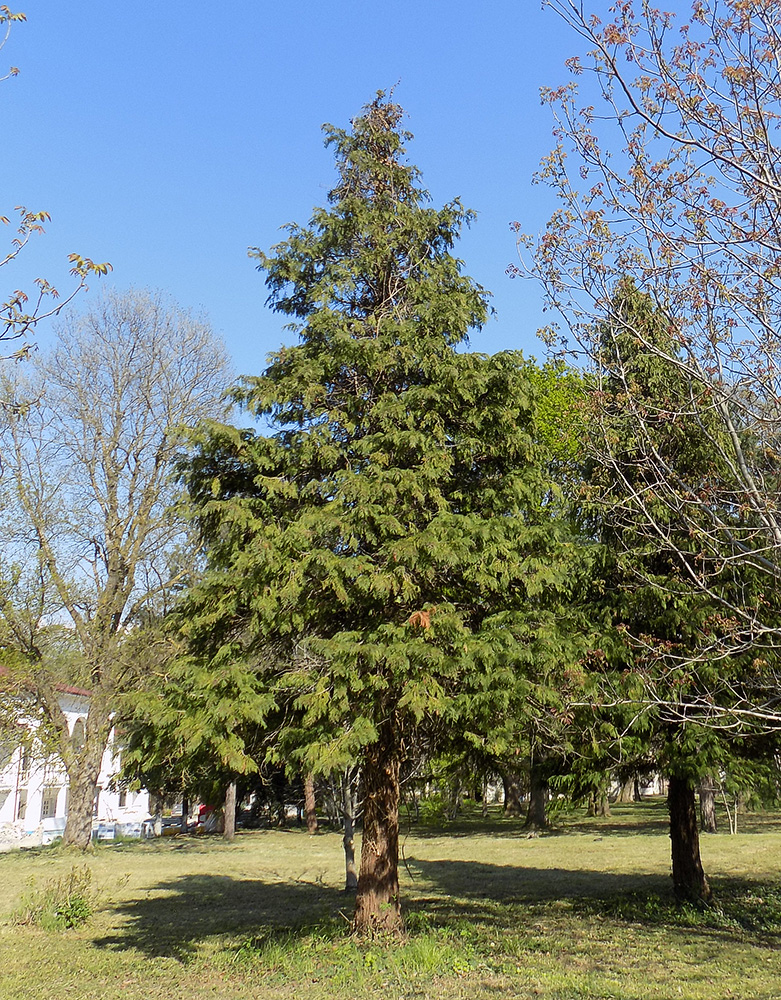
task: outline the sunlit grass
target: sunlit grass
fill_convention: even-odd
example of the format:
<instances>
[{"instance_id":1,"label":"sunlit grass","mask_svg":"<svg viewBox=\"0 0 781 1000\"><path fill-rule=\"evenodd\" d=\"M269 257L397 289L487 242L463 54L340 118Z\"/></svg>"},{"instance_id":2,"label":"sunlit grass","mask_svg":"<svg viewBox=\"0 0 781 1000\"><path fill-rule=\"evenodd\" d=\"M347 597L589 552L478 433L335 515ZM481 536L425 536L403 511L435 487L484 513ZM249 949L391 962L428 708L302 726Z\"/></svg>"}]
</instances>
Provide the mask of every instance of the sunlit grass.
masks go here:
<instances>
[{"instance_id":1,"label":"sunlit grass","mask_svg":"<svg viewBox=\"0 0 781 1000\"><path fill-rule=\"evenodd\" d=\"M527 839L517 821L469 816L443 829L411 828L403 833L402 883L409 934L404 942L358 942L349 936L350 898L343 893L340 835L326 832L312 839L300 830L241 833L233 844L192 838L100 848L86 860L101 901L94 919L83 928L55 933L10 924L10 915L31 886L66 874L79 859L57 849L0 855L0 997L4 1000L91 1000L114 995L134 999L218 996L233 1000L279 997L497 998L661 1000L717 1000L729 997L777 1000L781 976L781 830L775 817L752 817L738 836L719 834L703 838L704 863L716 889L717 905L703 911L673 905L669 875L669 847L663 802L615 808L612 820L584 820L579 812L562 818L552 834Z\"/></svg>"}]
</instances>

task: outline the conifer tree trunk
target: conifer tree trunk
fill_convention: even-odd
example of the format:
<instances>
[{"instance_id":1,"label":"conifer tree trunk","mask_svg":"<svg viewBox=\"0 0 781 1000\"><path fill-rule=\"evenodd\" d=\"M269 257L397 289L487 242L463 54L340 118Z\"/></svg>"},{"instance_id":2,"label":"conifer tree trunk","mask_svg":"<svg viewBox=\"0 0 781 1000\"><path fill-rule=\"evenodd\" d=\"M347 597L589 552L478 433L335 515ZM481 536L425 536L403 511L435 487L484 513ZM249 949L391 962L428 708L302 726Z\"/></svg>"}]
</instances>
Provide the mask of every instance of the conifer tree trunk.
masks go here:
<instances>
[{"instance_id":1,"label":"conifer tree trunk","mask_svg":"<svg viewBox=\"0 0 781 1000\"><path fill-rule=\"evenodd\" d=\"M318 830L318 826L314 785L314 779L311 773L309 773L304 776L303 784L304 788L305 813L307 829L310 836L316 834Z\"/></svg>"},{"instance_id":2,"label":"conifer tree trunk","mask_svg":"<svg viewBox=\"0 0 781 1000\"><path fill-rule=\"evenodd\" d=\"M364 750L363 775L364 797L362 842L354 924L356 932L363 935L386 932L399 933L403 928L399 896L398 863L399 800L399 753L391 722L385 721L380 728L378 742Z\"/></svg>"},{"instance_id":3,"label":"conifer tree trunk","mask_svg":"<svg viewBox=\"0 0 781 1000\"><path fill-rule=\"evenodd\" d=\"M237 798L237 789L236 782L233 781L228 784L225 795L224 808L224 821L223 838L228 841L232 841L235 837L236 812Z\"/></svg>"},{"instance_id":4,"label":"conifer tree trunk","mask_svg":"<svg viewBox=\"0 0 781 1000\"><path fill-rule=\"evenodd\" d=\"M502 775L504 794L504 815L507 817L520 817L522 814L522 775L517 771L506 771Z\"/></svg>"},{"instance_id":5,"label":"conifer tree trunk","mask_svg":"<svg viewBox=\"0 0 781 1000\"><path fill-rule=\"evenodd\" d=\"M715 785L711 775L706 775L701 780L699 789L700 803L700 827L703 833L713 833L717 832L715 804Z\"/></svg>"},{"instance_id":6,"label":"conifer tree trunk","mask_svg":"<svg viewBox=\"0 0 781 1000\"><path fill-rule=\"evenodd\" d=\"M694 786L687 778L670 775L668 790L668 807L670 818L670 834L672 849L672 876L675 895L679 900L698 903L708 901L711 897L711 891L703 870L700 853L696 813Z\"/></svg>"},{"instance_id":7,"label":"conifer tree trunk","mask_svg":"<svg viewBox=\"0 0 781 1000\"><path fill-rule=\"evenodd\" d=\"M546 796L547 790L546 783L543 777L540 761L536 754L532 754L529 777L529 800L525 824L526 828L532 830L540 830L547 828L546 803Z\"/></svg>"}]
</instances>

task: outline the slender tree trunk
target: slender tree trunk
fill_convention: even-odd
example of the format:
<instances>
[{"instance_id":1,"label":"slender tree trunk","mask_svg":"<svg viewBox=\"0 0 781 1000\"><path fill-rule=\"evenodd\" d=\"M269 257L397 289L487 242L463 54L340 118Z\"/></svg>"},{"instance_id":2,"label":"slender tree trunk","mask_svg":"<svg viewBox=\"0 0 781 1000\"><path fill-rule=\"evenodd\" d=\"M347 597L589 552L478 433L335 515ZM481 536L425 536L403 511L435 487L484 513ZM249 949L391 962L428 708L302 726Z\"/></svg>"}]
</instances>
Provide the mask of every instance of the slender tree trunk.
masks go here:
<instances>
[{"instance_id":1,"label":"slender tree trunk","mask_svg":"<svg viewBox=\"0 0 781 1000\"><path fill-rule=\"evenodd\" d=\"M634 776L634 802L642 802L642 796L638 774Z\"/></svg>"},{"instance_id":2,"label":"slender tree trunk","mask_svg":"<svg viewBox=\"0 0 781 1000\"><path fill-rule=\"evenodd\" d=\"M503 787L504 791L504 815L507 817L518 817L522 815L522 777L519 771L507 771L502 774Z\"/></svg>"},{"instance_id":3,"label":"slender tree trunk","mask_svg":"<svg viewBox=\"0 0 781 1000\"><path fill-rule=\"evenodd\" d=\"M531 758L529 780L529 800L525 823L525 828L533 830L539 830L547 828L546 803L547 790L538 758L533 754Z\"/></svg>"},{"instance_id":4,"label":"slender tree trunk","mask_svg":"<svg viewBox=\"0 0 781 1000\"><path fill-rule=\"evenodd\" d=\"M231 781L228 785L226 790L224 804L224 821L223 838L228 841L232 841L235 837L236 822L237 788L235 781Z\"/></svg>"},{"instance_id":5,"label":"slender tree trunk","mask_svg":"<svg viewBox=\"0 0 781 1000\"><path fill-rule=\"evenodd\" d=\"M707 901L711 898L711 891L704 873L701 861L697 823L694 785L685 778L670 776L668 787L668 807L670 818L670 833L672 852L672 876L675 895L679 900L699 903Z\"/></svg>"},{"instance_id":6,"label":"slender tree trunk","mask_svg":"<svg viewBox=\"0 0 781 1000\"><path fill-rule=\"evenodd\" d=\"M592 789L589 793L588 798L586 815L589 819L597 816L597 800L595 791Z\"/></svg>"},{"instance_id":7,"label":"slender tree trunk","mask_svg":"<svg viewBox=\"0 0 781 1000\"><path fill-rule=\"evenodd\" d=\"M342 778L342 806L344 833L343 838L343 844L345 859L345 893L356 893L358 886L358 877L355 864L354 831L355 815L355 797L353 785L354 779L350 771L346 771Z\"/></svg>"},{"instance_id":8,"label":"slender tree trunk","mask_svg":"<svg viewBox=\"0 0 781 1000\"><path fill-rule=\"evenodd\" d=\"M316 811L316 805L314 783L314 779L311 773L305 775L303 780L306 823L309 835L315 835L318 831L318 823Z\"/></svg>"},{"instance_id":9,"label":"slender tree trunk","mask_svg":"<svg viewBox=\"0 0 781 1000\"><path fill-rule=\"evenodd\" d=\"M388 721L381 726L378 742L365 750L363 762L364 797L362 842L354 924L356 932L364 935L380 932L400 933L403 929L399 892L398 869L399 798L399 754L392 722Z\"/></svg>"},{"instance_id":10,"label":"slender tree trunk","mask_svg":"<svg viewBox=\"0 0 781 1000\"><path fill-rule=\"evenodd\" d=\"M162 792L150 793L150 809L153 815L153 832L155 837L162 837L162 831L163 806L164 798Z\"/></svg>"},{"instance_id":11,"label":"slender tree trunk","mask_svg":"<svg viewBox=\"0 0 781 1000\"><path fill-rule=\"evenodd\" d=\"M483 818L487 818L489 814L489 804L488 800L489 792L489 783L488 776L484 774L481 784L481 814Z\"/></svg>"},{"instance_id":12,"label":"slender tree trunk","mask_svg":"<svg viewBox=\"0 0 781 1000\"><path fill-rule=\"evenodd\" d=\"M446 814L448 820L453 821L457 818L461 807L462 787L460 779L456 776L453 780L448 792L448 804Z\"/></svg>"},{"instance_id":13,"label":"slender tree trunk","mask_svg":"<svg viewBox=\"0 0 781 1000\"><path fill-rule=\"evenodd\" d=\"M189 796L185 793L182 794L182 808L180 826L180 832L184 834L188 832L189 799Z\"/></svg>"},{"instance_id":14,"label":"slender tree trunk","mask_svg":"<svg viewBox=\"0 0 781 1000\"><path fill-rule=\"evenodd\" d=\"M715 805L715 785L711 775L706 775L701 780L699 789L700 803L700 827L703 833L716 833L717 829Z\"/></svg>"}]
</instances>

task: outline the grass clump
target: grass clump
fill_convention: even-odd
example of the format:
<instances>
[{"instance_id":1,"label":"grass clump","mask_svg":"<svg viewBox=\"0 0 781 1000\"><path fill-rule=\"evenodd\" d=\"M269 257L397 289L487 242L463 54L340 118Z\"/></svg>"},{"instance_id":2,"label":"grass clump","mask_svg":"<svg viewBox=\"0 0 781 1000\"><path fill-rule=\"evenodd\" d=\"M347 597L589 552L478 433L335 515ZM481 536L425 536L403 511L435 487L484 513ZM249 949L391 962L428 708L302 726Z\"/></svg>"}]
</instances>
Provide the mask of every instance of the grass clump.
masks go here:
<instances>
[{"instance_id":1,"label":"grass clump","mask_svg":"<svg viewBox=\"0 0 781 1000\"><path fill-rule=\"evenodd\" d=\"M343 919L326 919L315 925L297 930L286 929L247 939L233 951L232 965L262 973L265 984L281 986L292 981L316 982L327 986L338 996L349 990L355 995L368 995L390 985L413 996L417 984L424 993L425 984L445 978L464 977L476 967L479 958L471 941L447 928L435 926L422 915L412 914L407 925L408 934L400 940L363 940L350 934Z\"/></svg>"},{"instance_id":2,"label":"grass clump","mask_svg":"<svg viewBox=\"0 0 781 1000\"><path fill-rule=\"evenodd\" d=\"M48 879L38 886L31 879L29 891L23 896L19 906L12 914L11 921L15 926L34 926L49 931L58 931L80 927L87 923L94 914L98 895L93 885L92 870L86 865L73 867L65 875Z\"/></svg>"}]
</instances>

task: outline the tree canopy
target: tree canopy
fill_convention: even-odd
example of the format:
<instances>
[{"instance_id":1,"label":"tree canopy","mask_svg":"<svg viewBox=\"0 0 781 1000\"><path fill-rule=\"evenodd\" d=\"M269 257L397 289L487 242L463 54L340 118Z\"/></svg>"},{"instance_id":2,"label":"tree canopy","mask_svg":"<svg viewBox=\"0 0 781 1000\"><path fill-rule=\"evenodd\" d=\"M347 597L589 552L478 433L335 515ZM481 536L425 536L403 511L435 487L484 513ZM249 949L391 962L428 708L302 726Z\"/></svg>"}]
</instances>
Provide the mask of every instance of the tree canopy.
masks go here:
<instances>
[{"instance_id":1,"label":"tree canopy","mask_svg":"<svg viewBox=\"0 0 781 1000\"><path fill-rule=\"evenodd\" d=\"M549 342L586 355L597 379L606 377L603 348L604 318L615 333L613 344L639 342L662 382L677 388L655 409L630 394L636 355L613 353L609 378L624 383L624 421L643 453L643 491L624 490L625 521L648 546L671 546L670 524L677 525L677 563L689 586L720 606L720 625L687 650L688 662L754 655L757 668L752 689L741 708L747 721L771 727L779 725L777 655L781 623L775 598L781 548L778 487L778 354L779 192L776 118L781 100L778 16L772 5L729 0L696 2L688 19L629 2L617 4L604 20L570 0L551 2L591 48L589 55L570 59L571 82L543 93L555 113L557 146L544 162L539 179L555 188L561 203L535 247L533 269L543 282L548 304L561 313L567 333L548 327ZM659 322L639 326L615 308L618 288L629 277L647 298ZM668 440L692 428L708 474L681 445L666 451L653 447L664 421ZM611 463L611 440L604 437L601 457Z\"/></svg>"},{"instance_id":2,"label":"tree canopy","mask_svg":"<svg viewBox=\"0 0 781 1000\"><path fill-rule=\"evenodd\" d=\"M84 847L90 842L95 784L120 696L135 684L145 665L144 627L163 613L192 570L181 554L187 526L175 507L182 489L172 481L174 461L182 447L182 426L223 411L220 396L228 375L224 350L208 327L155 294L109 292L81 317L71 316L61 326L54 348L9 371L2 385L3 521L0 533L0 626L11 688L8 708L26 710L26 697L38 706L69 774L70 794L65 841ZM91 693L84 745L75 749L60 702L58 684L77 684Z\"/></svg>"}]
</instances>

